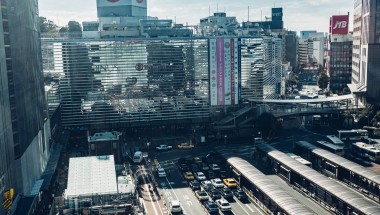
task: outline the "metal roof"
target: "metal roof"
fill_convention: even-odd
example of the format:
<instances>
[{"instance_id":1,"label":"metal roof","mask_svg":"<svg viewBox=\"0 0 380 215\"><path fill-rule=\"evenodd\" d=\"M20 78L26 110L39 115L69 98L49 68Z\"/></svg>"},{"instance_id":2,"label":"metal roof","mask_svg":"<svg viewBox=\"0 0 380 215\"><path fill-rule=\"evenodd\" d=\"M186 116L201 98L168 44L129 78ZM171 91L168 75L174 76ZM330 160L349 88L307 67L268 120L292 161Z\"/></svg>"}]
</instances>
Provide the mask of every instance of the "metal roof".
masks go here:
<instances>
[{"instance_id":1,"label":"metal roof","mask_svg":"<svg viewBox=\"0 0 380 215\"><path fill-rule=\"evenodd\" d=\"M277 185L271 180L252 165L250 163L243 159L235 156L231 153L226 150L218 150L220 154L224 156L227 160L227 162L231 165L245 177L249 181L253 184L270 198L274 202L288 214L300 215L299 214L307 215L316 214L300 203Z\"/></svg>"},{"instance_id":2,"label":"metal roof","mask_svg":"<svg viewBox=\"0 0 380 215\"><path fill-rule=\"evenodd\" d=\"M275 160L285 165L290 169L305 178L312 182L322 189L346 203L364 214L371 215L380 214L380 206L371 201L367 199L363 196L357 193L333 180L306 166L301 164L282 152L277 150L271 146L264 144L256 146L257 148L267 153L271 157Z\"/></svg>"},{"instance_id":3,"label":"metal roof","mask_svg":"<svg viewBox=\"0 0 380 215\"><path fill-rule=\"evenodd\" d=\"M304 141L300 141L295 144L301 144L304 146L313 153L331 162L356 174L368 179L369 180L376 183L376 184L380 185L380 174L377 173L358 164L354 162L348 160L342 157L323 149L317 147L308 142Z\"/></svg>"}]
</instances>

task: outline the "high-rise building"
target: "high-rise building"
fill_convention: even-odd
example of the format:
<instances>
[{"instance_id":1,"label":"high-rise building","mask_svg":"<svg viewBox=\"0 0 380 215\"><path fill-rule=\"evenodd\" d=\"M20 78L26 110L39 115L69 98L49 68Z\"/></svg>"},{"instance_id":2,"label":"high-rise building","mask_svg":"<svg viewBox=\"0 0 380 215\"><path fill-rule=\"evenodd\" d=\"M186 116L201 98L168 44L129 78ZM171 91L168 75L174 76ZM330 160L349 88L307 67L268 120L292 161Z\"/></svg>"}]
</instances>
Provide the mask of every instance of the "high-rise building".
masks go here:
<instances>
[{"instance_id":1,"label":"high-rise building","mask_svg":"<svg viewBox=\"0 0 380 215\"><path fill-rule=\"evenodd\" d=\"M288 62L290 62L290 66L292 67L293 71L297 68L298 64L298 41L299 43L298 39L297 32L293 31L286 31L284 36L285 38L285 60Z\"/></svg>"},{"instance_id":2,"label":"high-rise building","mask_svg":"<svg viewBox=\"0 0 380 215\"><path fill-rule=\"evenodd\" d=\"M35 0L1 0L0 33L0 111L1 115L0 120L0 199L3 197L2 193L4 189L15 188L16 193L28 195L35 182L39 179L46 165L50 152L49 142L50 136L50 129L44 90L44 85L41 62L41 53L38 23L38 6Z\"/></svg>"},{"instance_id":3,"label":"high-rise building","mask_svg":"<svg viewBox=\"0 0 380 215\"><path fill-rule=\"evenodd\" d=\"M298 52L298 62L299 66L309 66L324 65L324 59L326 48L326 43L327 41L324 33L322 32L310 31L302 31L300 32L301 36L299 41Z\"/></svg>"},{"instance_id":4,"label":"high-rise building","mask_svg":"<svg viewBox=\"0 0 380 215\"><path fill-rule=\"evenodd\" d=\"M199 34L202 36L212 36L231 35L237 35L237 31L239 27L239 24L236 18L237 17L228 17L225 12L217 12L212 16L200 19L199 30Z\"/></svg>"},{"instance_id":5,"label":"high-rise building","mask_svg":"<svg viewBox=\"0 0 380 215\"><path fill-rule=\"evenodd\" d=\"M353 36L352 83L349 87L351 91L355 96L355 102L358 104L364 104L368 103L375 104L380 104L380 85L378 84L380 81L380 73L378 72L380 69L380 2L377 0L356 0L354 4L354 27Z\"/></svg>"},{"instance_id":6,"label":"high-rise building","mask_svg":"<svg viewBox=\"0 0 380 215\"><path fill-rule=\"evenodd\" d=\"M328 48L326 60L326 67L327 73L330 77L330 81L329 88L331 92L338 93L342 93L344 89L348 86L346 85L351 83L352 69L352 35L348 31L349 15L342 15L338 16L332 16L330 19L330 33L328 41Z\"/></svg>"}]
</instances>

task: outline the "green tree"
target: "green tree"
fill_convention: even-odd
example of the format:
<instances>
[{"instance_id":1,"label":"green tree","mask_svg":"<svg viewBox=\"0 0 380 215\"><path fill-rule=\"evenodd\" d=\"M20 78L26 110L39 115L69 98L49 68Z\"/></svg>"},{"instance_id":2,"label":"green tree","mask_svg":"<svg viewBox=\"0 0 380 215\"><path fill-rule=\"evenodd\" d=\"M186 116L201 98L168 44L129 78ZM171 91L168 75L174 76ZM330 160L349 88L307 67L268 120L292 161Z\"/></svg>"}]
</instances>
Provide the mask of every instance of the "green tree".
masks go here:
<instances>
[{"instance_id":1,"label":"green tree","mask_svg":"<svg viewBox=\"0 0 380 215\"><path fill-rule=\"evenodd\" d=\"M299 79L298 75L297 75L293 73L292 74L290 78L290 83L293 87L293 85L297 85L299 83Z\"/></svg>"},{"instance_id":2,"label":"green tree","mask_svg":"<svg viewBox=\"0 0 380 215\"><path fill-rule=\"evenodd\" d=\"M68 32L68 28L66 27L62 27L59 29L59 33L67 33Z\"/></svg>"},{"instance_id":3,"label":"green tree","mask_svg":"<svg viewBox=\"0 0 380 215\"><path fill-rule=\"evenodd\" d=\"M39 23L40 33L56 33L58 29L58 27L53 21L49 20L45 17L39 17Z\"/></svg>"},{"instance_id":4,"label":"green tree","mask_svg":"<svg viewBox=\"0 0 380 215\"><path fill-rule=\"evenodd\" d=\"M318 86L323 90L327 88L330 80L329 76L324 72L320 73L320 74L318 78Z\"/></svg>"},{"instance_id":5,"label":"green tree","mask_svg":"<svg viewBox=\"0 0 380 215\"><path fill-rule=\"evenodd\" d=\"M82 31L82 27L79 22L75 21L69 21L68 24L68 33L81 33Z\"/></svg>"}]
</instances>

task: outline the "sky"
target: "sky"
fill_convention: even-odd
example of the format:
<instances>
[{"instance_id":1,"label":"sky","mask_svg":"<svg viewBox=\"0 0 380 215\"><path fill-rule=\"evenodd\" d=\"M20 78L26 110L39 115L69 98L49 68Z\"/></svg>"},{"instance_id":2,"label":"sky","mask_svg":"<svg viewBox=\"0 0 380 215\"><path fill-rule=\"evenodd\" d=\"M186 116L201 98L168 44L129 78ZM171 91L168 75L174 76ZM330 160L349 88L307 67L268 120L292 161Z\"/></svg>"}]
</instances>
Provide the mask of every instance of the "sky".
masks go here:
<instances>
[{"instance_id":1,"label":"sky","mask_svg":"<svg viewBox=\"0 0 380 215\"><path fill-rule=\"evenodd\" d=\"M217 11L222 12L226 12L228 16L236 16L239 23L248 20L248 6L250 16L249 21L257 21L264 20L266 16L271 17L271 7L282 7L284 16L284 27L290 30L296 31L307 30L316 30L320 32L328 32L329 22L329 17L333 15L342 15L350 13L350 22L352 22L352 17L354 4L354 0L255 0L185 0L148 0L148 16L157 17L161 19L172 19L179 23L193 25L198 24L200 19L209 16L209 10L211 14ZM97 20L96 11L96 0L39 0L39 8L40 16L43 16L61 26L65 26L71 19L80 22ZM350 24L350 30L352 30L352 24Z\"/></svg>"}]
</instances>

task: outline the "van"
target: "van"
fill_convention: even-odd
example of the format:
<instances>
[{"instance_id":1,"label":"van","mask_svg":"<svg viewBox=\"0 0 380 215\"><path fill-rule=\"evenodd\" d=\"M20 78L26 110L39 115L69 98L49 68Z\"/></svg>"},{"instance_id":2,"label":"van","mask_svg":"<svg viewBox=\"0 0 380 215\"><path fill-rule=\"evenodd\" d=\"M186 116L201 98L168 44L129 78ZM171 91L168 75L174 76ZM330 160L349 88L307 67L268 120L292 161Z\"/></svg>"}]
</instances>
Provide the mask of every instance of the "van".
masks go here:
<instances>
[{"instance_id":1,"label":"van","mask_svg":"<svg viewBox=\"0 0 380 215\"><path fill-rule=\"evenodd\" d=\"M136 163L141 163L143 159L143 153L140 151L136 151L134 154L133 158L133 162Z\"/></svg>"}]
</instances>

